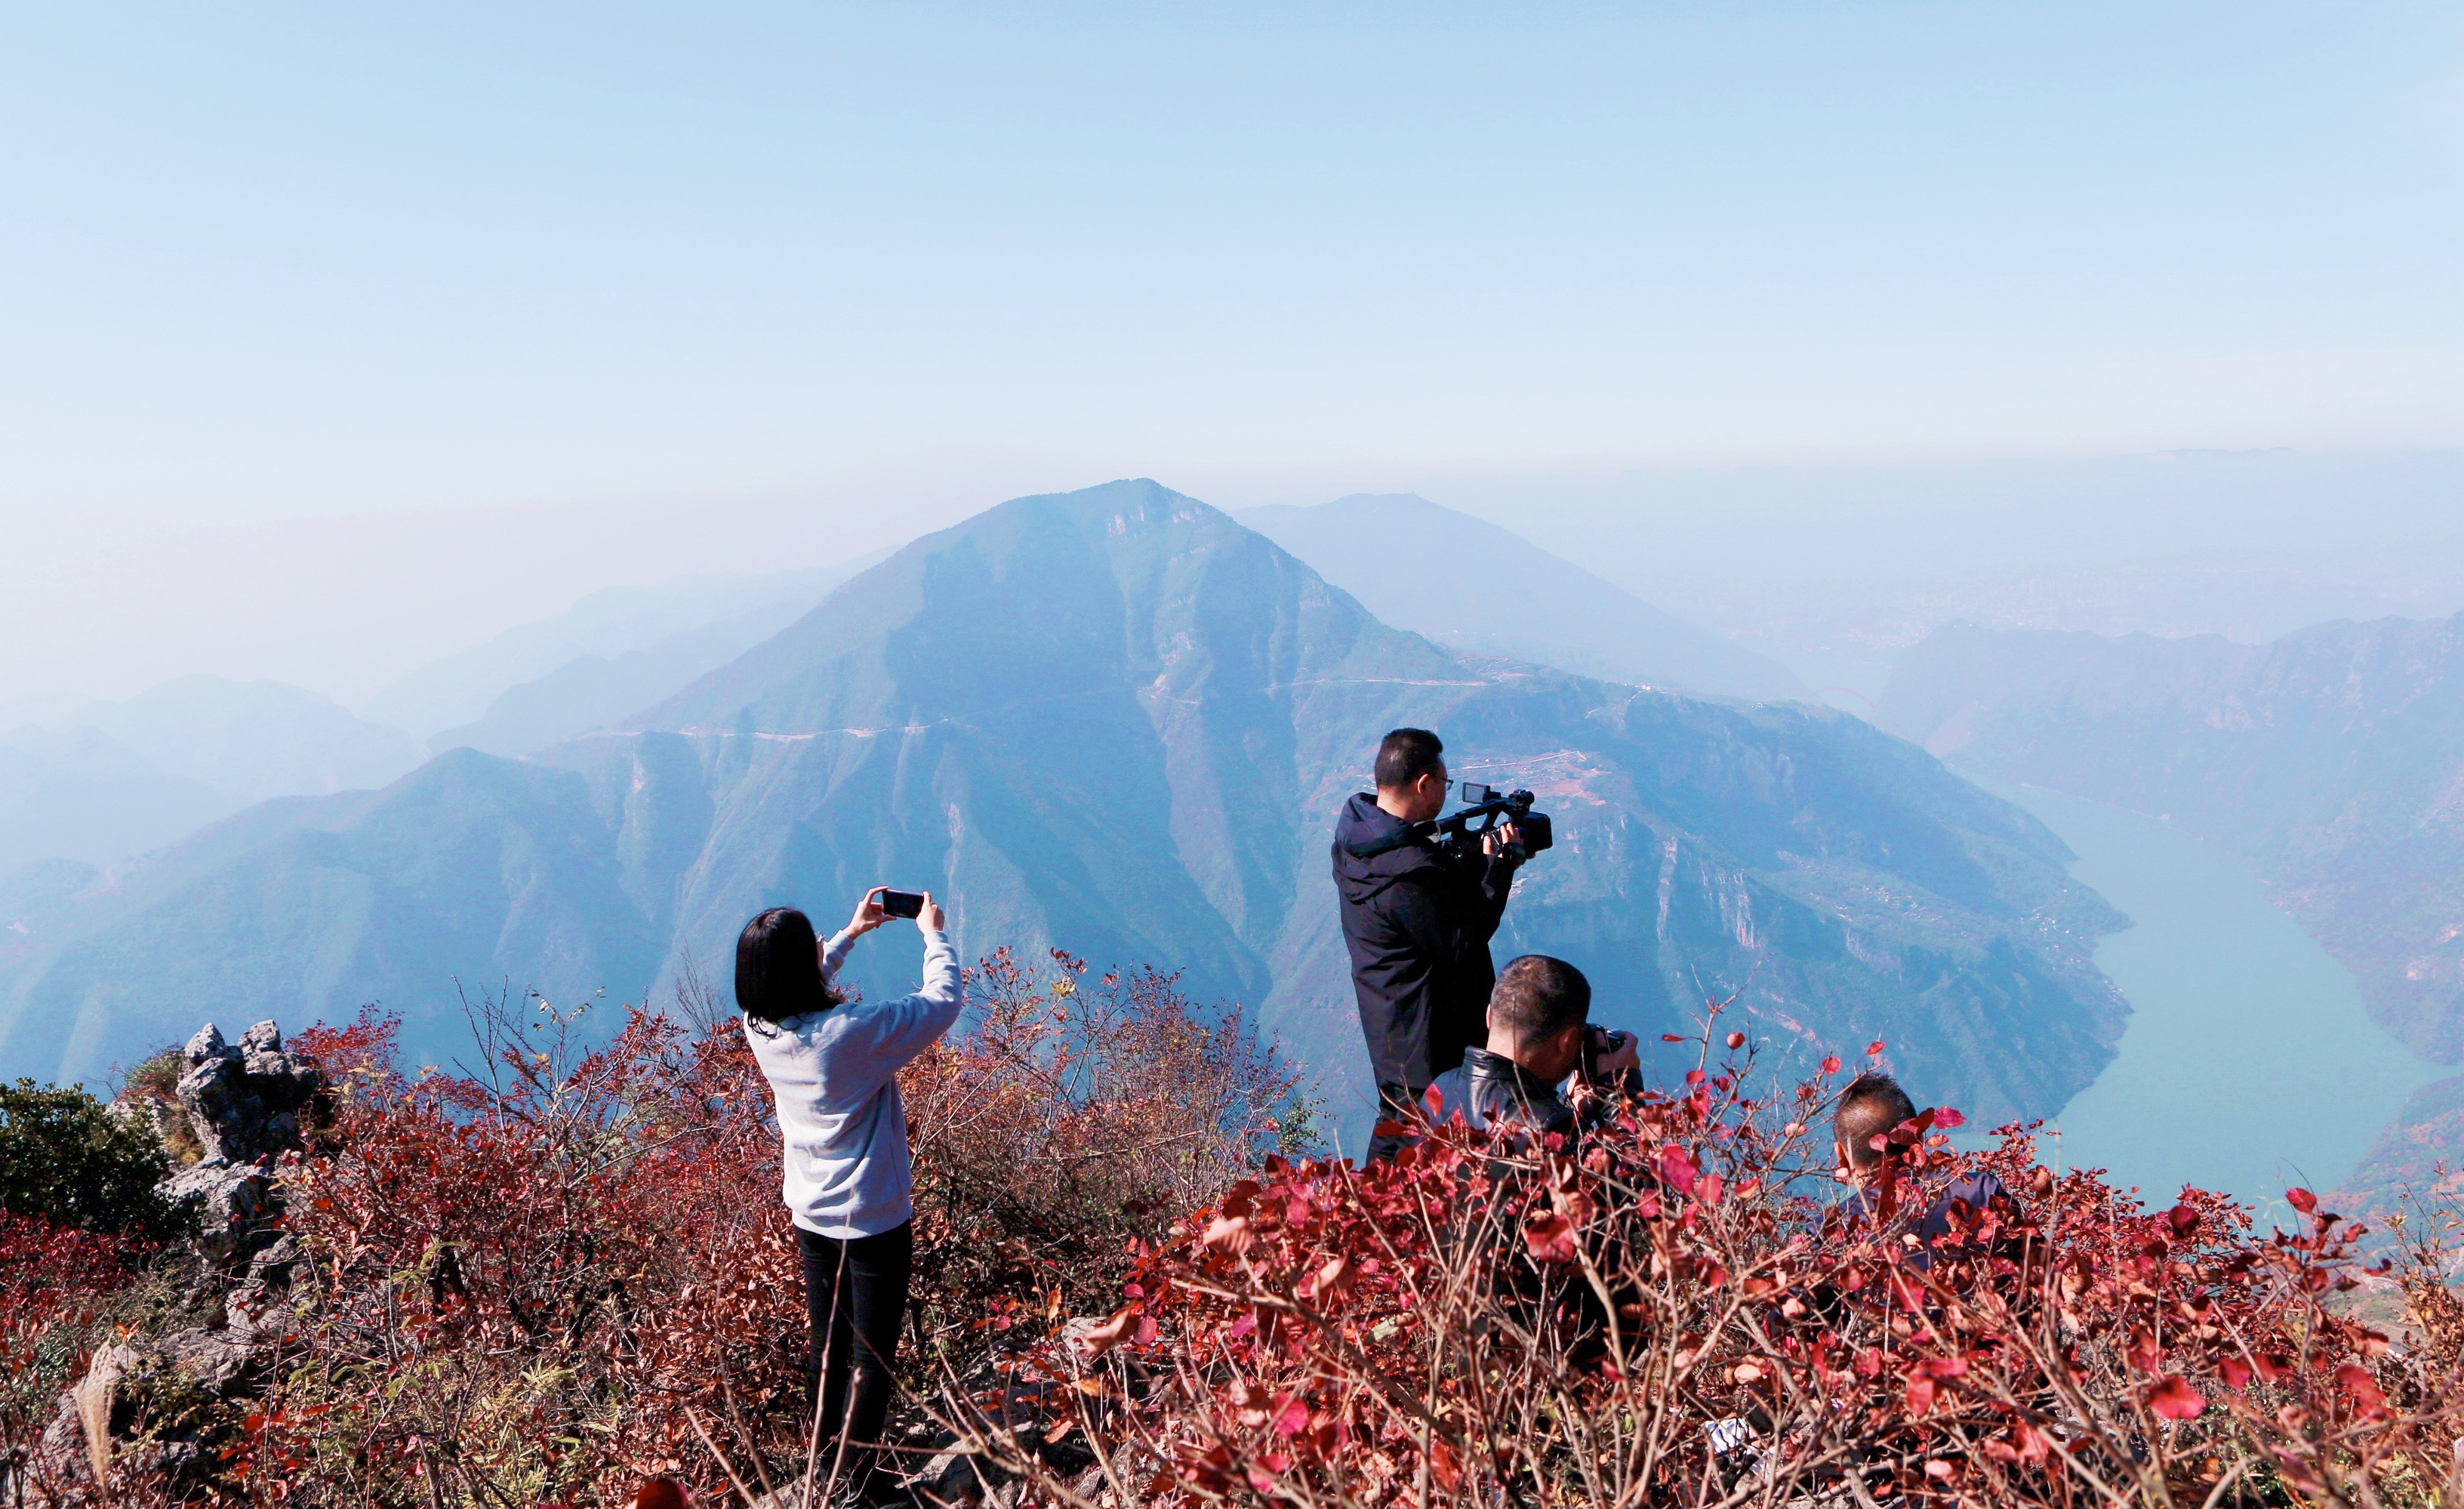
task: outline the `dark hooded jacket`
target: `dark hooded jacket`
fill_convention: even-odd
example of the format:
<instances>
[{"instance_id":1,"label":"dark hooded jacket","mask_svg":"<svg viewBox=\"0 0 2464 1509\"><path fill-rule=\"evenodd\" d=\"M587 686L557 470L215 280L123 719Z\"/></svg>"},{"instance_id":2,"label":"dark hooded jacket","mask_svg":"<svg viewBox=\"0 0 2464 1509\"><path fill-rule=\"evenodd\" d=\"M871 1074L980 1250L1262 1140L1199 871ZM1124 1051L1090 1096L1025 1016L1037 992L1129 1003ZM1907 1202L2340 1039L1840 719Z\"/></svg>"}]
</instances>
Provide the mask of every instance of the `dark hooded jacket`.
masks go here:
<instances>
[{"instance_id":1,"label":"dark hooded jacket","mask_svg":"<svg viewBox=\"0 0 2464 1509\"><path fill-rule=\"evenodd\" d=\"M1362 1027L1378 1084L1417 1091L1463 1061L1463 1051L1485 1042L1485 1008L1496 976L1488 947L1507 902L1515 864L1508 859L1451 858L1436 850L1424 825L1411 825L1378 808L1372 794L1356 794L1341 809L1332 845L1332 867Z\"/></svg>"}]
</instances>

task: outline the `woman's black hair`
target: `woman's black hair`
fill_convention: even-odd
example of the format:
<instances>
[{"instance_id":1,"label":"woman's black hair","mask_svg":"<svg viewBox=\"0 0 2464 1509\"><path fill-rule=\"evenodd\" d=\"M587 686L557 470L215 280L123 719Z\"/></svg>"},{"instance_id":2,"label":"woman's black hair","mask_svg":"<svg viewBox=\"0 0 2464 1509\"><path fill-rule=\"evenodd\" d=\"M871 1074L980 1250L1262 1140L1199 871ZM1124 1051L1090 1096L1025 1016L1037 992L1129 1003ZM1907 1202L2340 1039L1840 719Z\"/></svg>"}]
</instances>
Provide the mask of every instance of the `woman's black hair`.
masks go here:
<instances>
[{"instance_id":1,"label":"woman's black hair","mask_svg":"<svg viewBox=\"0 0 2464 1509\"><path fill-rule=\"evenodd\" d=\"M735 985L738 1007L754 1021L775 1024L832 1007L843 999L822 975L816 932L806 915L792 908L773 908L759 914L746 925L737 942Z\"/></svg>"}]
</instances>

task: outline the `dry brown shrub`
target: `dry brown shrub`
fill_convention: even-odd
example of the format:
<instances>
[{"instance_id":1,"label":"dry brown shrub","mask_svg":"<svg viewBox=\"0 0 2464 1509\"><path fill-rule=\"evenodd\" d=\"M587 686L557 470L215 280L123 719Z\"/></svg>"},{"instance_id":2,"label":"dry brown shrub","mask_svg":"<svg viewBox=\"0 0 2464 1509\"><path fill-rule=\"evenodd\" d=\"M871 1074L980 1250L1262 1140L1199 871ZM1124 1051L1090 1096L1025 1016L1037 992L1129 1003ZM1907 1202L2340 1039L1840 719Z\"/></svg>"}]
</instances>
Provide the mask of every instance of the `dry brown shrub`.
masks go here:
<instances>
[{"instance_id":1,"label":"dry brown shrub","mask_svg":"<svg viewBox=\"0 0 2464 1509\"><path fill-rule=\"evenodd\" d=\"M1108 1307L1140 1249L1270 1153L1313 1150L1317 1124L1297 1074L1262 1043L1236 1006L1208 1011L1190 1001L1173 975L1143 968L1090 976L1086 962L1055 950L1032 968L1002 949L968 973L967 1015L959 1029L901 1073L915 1164L919 1312L940 1353L961 1368L1061 1317Z\"/></svg>"}]
</instances>

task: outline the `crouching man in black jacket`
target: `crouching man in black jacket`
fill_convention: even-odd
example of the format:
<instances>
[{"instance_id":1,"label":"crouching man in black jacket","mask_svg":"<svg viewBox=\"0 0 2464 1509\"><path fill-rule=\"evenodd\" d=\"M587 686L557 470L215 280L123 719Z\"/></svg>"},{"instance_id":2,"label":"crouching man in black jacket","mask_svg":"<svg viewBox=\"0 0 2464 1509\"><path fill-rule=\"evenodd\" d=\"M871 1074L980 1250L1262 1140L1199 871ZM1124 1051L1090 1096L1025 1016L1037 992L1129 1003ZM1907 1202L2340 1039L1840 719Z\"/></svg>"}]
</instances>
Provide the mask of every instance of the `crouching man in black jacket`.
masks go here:
<instances>
[{"instance_id":1,"label":"crouching man in black jacket","mask_svg":"<svg viewBox=\"0 0 2464 1509\"><path fill-rule=\"evenodd\" d=\"M1409 1121L1420 1115L1419 1097L1438 1075L1456 1066L1484 1035L1484 1017L1495 976L1489 950L1522 856L1516 830L1503 825L1473 855L1450 856L1433 843L1430 825L1444 807L1449 782L1441 741L1427 730L1394 730L1381 741L1375 769L1376 792L1352 796L1340 814L1332 846L1332 864L1360 1018L1378 1086L1381 1117ZM1391 1159L1401 1139L1381 1136L1369 1145L1370 1160Z\"/></svg>"},{"instance_id":2,"label":"crouching man in black jacket","mask_svg":"<svg viewBox=\"0 0 2464 1509\"><path fill-rule=\"evenodd\" d=\"M1498 980L1486 1010L1486 1047L1465 1049L1460 1066L1436 1079L1441 1125L1460 1113L1476 1131L1505 1122L1518 1123L1539 1135L1563 1134L1569 1153L1585 1123L1565 1093L1579 1070L1601 1091L1633 1082L1639 1070L1639 1048L1632 1035L1601 1032L1587 1020L1592 994L1587 978L1573 964L1546 955L1524 955L1511 961ZM1603 1115L1613 1108L1613 1102L1601 1097L1588 1103Z\"/></svg>"}]
</instances>

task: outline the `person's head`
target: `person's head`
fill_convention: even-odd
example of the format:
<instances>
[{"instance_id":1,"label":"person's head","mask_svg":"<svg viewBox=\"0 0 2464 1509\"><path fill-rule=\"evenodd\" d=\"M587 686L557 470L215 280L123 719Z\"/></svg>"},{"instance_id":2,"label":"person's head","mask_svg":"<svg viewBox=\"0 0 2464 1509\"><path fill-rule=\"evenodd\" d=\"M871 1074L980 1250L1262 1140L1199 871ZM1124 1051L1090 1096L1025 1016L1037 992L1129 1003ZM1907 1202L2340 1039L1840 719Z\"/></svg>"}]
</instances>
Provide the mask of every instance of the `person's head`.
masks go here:
<instances>
[{"instance_id":1,"label":"person's head","mask_svg":"<svg viewBox=\"0 0 2464 1509\"><path fill-rule=\"evenodd\" d=\"M744 927L737 943L735 980L737 1002L749 1018L773 1024L837 1005L841 998L823 977L817 935L808 918L801 910L776 907L759 914Z\"/></svg>"},{"instance_id":2,"label":"person's head","mask_svg":"<svg viewBox=\"0 0 2464 1509\"><path fill-rule=\"evenodd\" d=\"M1448 787L1448 772L1442 757L1442 743L1432 732L1404 727L1388 733L1380 743L1374 769L1379 808L1410 823L1433 820L1443 808Z\"/></svg>"},{"instance_id":3,"label":"person's head","mask_svg":"<svg viewBox=\"0 0 2464 1509\"><path fill-rule=\"evenodd\" d=\"M1883 1136L1917 1114L1910 1099L1891 1076L1870 1072L1859 1075L1843 1092L1834 1117L1835 1142L1840 1164L1854 1179L1863 1177L1879 1166L1886 1154L1871 1146L1875 1137Z\"/></svg>"},{"instance_id":4,"label":"person's head","mask_svg":"<svg viewBox=\"0 0 2464 1509\"><path fill-rule=\"evenodd\" d=\"M1512 1059L1526 1070L1551 1083L1565 1077L1581 1064L1592 995L1588 980L1577 968L1560 959L1537 954L1520 956L1509 962L1497 980L1487 1007L1488 1051Z\"/></svg>"}]
</instances>

